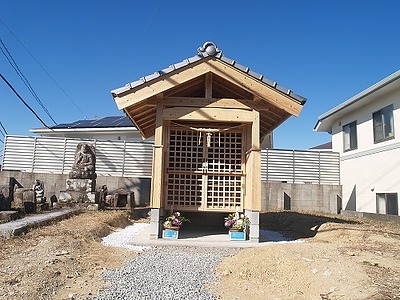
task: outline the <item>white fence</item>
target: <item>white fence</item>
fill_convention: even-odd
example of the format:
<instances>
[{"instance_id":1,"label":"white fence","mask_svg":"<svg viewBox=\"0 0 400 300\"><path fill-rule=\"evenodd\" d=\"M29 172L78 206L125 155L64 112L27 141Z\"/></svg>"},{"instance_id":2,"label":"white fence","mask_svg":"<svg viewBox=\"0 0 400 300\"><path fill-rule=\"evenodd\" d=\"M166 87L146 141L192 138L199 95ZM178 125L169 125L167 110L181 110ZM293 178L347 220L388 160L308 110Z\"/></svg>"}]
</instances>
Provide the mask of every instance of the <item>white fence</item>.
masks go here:
<instances>
[{"instance_id":1,"label":"white fence","mask_svg":"<svg viewBox=\"0 0 400 300\"><path fill-rule=\"evenodd\" d=\"M339 153L333 152L328 152L289 150L282 150L268 149L262 151L261 158L261 176L263 181L276 181L292 183L306 183L329 184L340 184L340 160Z\"/></svg>"},{"instance_id":2,"label":"white fence","mask_svg":"<svg viewBox=\"0 0 400 300\"><path fill-rule=\"evenodd\" d=\"M4 145L2 170L14 170L38 173L68 174L72 168L76 148L79 142L87 142L93 144L96 150L96 173L101 176L142 177L151 177L152 153L152 143L146 142L109 141L103 140L89 140L65 138L31 137L23 136L7 136ZM303 151L293 150L280 150L268 149L261 152L261 177L263 181L277 181L293 183L340 184L339 153L329 152Z\"/></svg>"},{"instance_id":3,"label":"white fence","mask_svg":"<svg viewBox=\"0 0 400 300\"><path fill-rule=\"evenodd\" d=\"M120 141L91 140L64 138L32 137L21 136L7 136L5 142L2 170L14 170L38 173L68 174L71 170L74 160L75 151L77 146L80 142L86 142L94 145L96 153L96 174L104 176L139 177L151 177L152 153L152 143L143 143Z\"/></svg>"}]
</instances>

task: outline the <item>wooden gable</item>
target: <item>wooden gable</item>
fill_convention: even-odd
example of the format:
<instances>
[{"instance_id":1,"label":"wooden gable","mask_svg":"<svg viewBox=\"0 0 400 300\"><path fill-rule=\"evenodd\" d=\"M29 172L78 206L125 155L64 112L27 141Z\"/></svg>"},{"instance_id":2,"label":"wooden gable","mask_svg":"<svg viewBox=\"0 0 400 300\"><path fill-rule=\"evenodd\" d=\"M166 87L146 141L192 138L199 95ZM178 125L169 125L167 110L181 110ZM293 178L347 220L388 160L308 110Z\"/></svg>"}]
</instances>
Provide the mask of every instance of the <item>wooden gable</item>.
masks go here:
<instances>
[{"instance_id":1,"label":"wooden gable","mask_svg":"<svg viewBox=\"0 0 400 300\"><path fill-rule=\"evenodd\" d=\"M261 138L276 128L292 115L298 116L304 103L297 99L256 78L215 56L209 56L167 73L129 89L113 94L116 103L119 109L123 109L126 114L134 123L145 139L155 135L157 105L163 106L163 119L190 121L199 120L214 122L231 122L236 123L251 122L254 118L252 111L258 111L260 115L260 134Z\"/></svg>"}]
</instances>

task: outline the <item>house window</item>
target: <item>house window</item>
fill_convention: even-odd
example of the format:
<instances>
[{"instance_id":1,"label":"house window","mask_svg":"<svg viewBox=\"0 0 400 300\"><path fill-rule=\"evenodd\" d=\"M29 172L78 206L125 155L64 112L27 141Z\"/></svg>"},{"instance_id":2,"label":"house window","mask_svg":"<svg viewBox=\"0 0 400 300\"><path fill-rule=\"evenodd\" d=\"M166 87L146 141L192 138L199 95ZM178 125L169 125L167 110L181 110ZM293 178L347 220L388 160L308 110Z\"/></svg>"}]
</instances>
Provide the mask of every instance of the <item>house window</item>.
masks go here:
<instances>
[{"instance_id":1,"label":"house window","mask_svg":"<svg viewBox=\"0 0 400 300\"><path fill-rule=\"evenodd\" d=\"M357 148L357 126L356 121L353 122L343 126L344 140L344 151L347 151L352 150Z\"/></svg>"},{"instance_id":2,"label":"house window","mask_svg":"<svg viewBox=\"0 0 400 300\"><path fill-rule=\"evenodd\" d=\"M378 193L376 194L377 208L377 213L380 214L398 215L398 197L397 193Z\"/></svg>"},{"instance_id":3,"label":"house window","mask_svg":"<svg viewBox=\"0 0 400 300\"><path fill-rule=\"evenodd\" d=\"M374 142L376 143L389 139L393 138L394 137L393 114L393 107L394 106L390 105L374 113L373 114L373 122Z\"/></svg>"}]
</instances>

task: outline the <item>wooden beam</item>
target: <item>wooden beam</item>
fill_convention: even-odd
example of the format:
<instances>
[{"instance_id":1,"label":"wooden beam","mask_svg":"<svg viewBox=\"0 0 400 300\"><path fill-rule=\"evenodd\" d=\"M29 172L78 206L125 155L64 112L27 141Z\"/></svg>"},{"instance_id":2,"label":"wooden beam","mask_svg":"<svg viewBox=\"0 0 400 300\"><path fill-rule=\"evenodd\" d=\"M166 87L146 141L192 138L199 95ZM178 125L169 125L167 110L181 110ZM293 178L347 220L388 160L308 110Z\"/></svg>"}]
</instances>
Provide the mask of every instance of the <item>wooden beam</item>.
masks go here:
<instances>
[{"instance_id":1,"label":"wooden beam","mask_svg":"<svg viewBox=\"0 0 400 300\"><path fill-rule=\"evenodd\" d=\"M164 109L163 116L165 120L186 120L213 121L236 122L253 122L254 118L254 113L251 111L236 109L209 108L202 108L196 109L184 107L175 107L173 108L168 108Z\"/></svg>"},{"instance_id":2,"label":"wooden beam","mask_svg":"<svg viewBox=\"0 0 400 300\"><path fill-rule=\"evenodd\" d=\"M208 73L206 74L205 87L205 98L208 99L212 98L213 87L212 74L213 73Z\"/></svg>"},{"instance_id":3,"label":"wooden beam","mask_svg":"<svg viewBox=\"0 0 400 300\"><path fill-rule=\"evenodd\" d=\"M240 100L228 98L212 98L208 99L204 98L188 97L169 97L164 99L161 103L165 106L170 107L174 106L187 107L195 107L199 108L203 107L216 108L234 108L238 109L251 110L253 109L251 105L252 100Z\"/></svg>"}]
</instances>

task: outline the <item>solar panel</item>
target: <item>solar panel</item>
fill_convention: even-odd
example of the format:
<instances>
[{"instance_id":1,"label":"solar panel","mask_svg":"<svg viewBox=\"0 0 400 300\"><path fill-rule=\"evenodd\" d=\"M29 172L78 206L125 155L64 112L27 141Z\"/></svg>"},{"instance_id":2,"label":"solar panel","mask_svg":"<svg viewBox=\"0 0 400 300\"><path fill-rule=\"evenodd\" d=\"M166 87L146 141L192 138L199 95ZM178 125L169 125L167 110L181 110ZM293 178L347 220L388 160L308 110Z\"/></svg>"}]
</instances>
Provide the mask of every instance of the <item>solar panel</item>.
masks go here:
<instances>
[{"instance_id":1,"label":"solar panel","mask_svg":"<svg viewBox=\"0 0 400 300\"><path fill-rule=\"evenodd\" d=\"M54 129L78 128L97 128L120 127L135 127L131 120L128 117L124 116L108 116L110 117L99 118L101 119L83 120L79 120L69 123L58 124L58 125L51 127Z\"/></svg>"}]
</instances>

